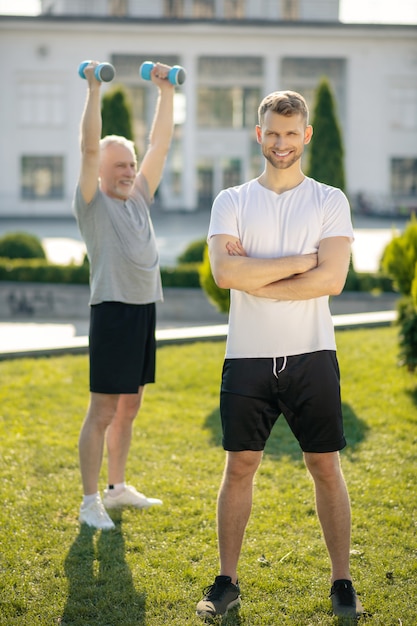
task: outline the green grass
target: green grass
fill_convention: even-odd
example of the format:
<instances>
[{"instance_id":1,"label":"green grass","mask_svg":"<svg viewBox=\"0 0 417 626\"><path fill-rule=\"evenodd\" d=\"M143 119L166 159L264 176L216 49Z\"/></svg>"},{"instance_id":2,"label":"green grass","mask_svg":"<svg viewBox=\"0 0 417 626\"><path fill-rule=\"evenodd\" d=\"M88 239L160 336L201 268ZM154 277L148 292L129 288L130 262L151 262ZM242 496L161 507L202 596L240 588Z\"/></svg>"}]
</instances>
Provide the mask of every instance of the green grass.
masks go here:
<instances>
[{"instance_id":1,"label":"green grass","mask_svg":"<svg viewBox=\"0 0 417 626\"><path fill-rule=\"evenodd\" d=\"M0 362L0 481L0 625L180 626L201 624L194 614L203 587L211 583L218 569L215 524L215 502L224 462L219 424L218 395L224 344L214 342L159 348L157 384L149 386L137 424L128 467L128 481L150 495L164 498L164 507L141 512L127 510L113 515L117 530L103 533L80 527L77 520L81 496L77 446L78 433L86 409L88 365L86 356ZM337 334L348 447L342 454L343 467L350 491L353 511L352 572L368 616L360 622L370 626L417 626L417 516L416 475L417 445L416 376L397 366L397 336L395 328L342 331ZM239 568L243 599L242 609L223 620L223 625L306 626L340 624L331 614L329 600L329 565L314 509L312 484L303 466L301 454L284 421L280 420L270 439L256 481L253 513L248 527ZM106 484L104 468L100 486Z\"/></svg>"}]
</instances>

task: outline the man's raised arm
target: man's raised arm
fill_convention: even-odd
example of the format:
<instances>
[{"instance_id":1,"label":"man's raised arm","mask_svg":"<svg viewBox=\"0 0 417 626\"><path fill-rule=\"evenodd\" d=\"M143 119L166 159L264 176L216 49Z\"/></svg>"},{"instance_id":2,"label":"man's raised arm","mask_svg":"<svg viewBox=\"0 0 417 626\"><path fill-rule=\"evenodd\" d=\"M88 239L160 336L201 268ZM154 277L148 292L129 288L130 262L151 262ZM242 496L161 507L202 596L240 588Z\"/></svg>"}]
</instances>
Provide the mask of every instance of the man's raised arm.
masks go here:
<instances>
[{"instance_id":1,"label":"man's raised arm","mask_svg":"<svg viewBox=\"0 0 417 626\"><path fill-rule=\"evenodd\" d=\"M79 179L79 185L84 201L88 204L93 198L97 190L99 174L100 149L99 144L101 136L102 124L101 111L100 88L101 83L95 78L94 72L97 62L91 62L84 70L88 86L87 97L81 121L81 135L80 139L81 147L81 167Z\"/></svg>"},{"instance_id":2,"label":"man's raised arm","mask_svg":"<svg viewBox=\"0 0 417 626\"><path fill-rule=\"evenodd\" d=\"M170 67L162 64L156 63L151 73L151 80L159 89L159 93L152 125L149 137L149 144L140 166L140 171L145 177L148 183L149 192L151 197L153 197L160 182L162 175L166 159L171 143L173 132L173 103L175 88L169 81L167 77Z\"/></svg>"}]
</instances>

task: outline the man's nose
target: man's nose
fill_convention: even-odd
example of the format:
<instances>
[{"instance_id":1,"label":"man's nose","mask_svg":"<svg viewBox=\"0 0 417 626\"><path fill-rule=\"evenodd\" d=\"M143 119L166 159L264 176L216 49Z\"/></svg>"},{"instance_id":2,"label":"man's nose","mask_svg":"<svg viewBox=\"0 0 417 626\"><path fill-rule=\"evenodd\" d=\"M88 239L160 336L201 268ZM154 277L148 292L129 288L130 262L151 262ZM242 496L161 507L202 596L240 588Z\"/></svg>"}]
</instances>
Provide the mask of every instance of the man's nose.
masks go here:
<instances>
[{"instance_id":1,"label":"man's nose","mask_svg":"<svg viewBox=\"0 0 417 626\"><path fill-rule=\"evenodd\" d=\"M276 137L275 140L274 144L276 147L280 147L284 146L284 139L281 137Z\"/></svg>"}]
</instances>

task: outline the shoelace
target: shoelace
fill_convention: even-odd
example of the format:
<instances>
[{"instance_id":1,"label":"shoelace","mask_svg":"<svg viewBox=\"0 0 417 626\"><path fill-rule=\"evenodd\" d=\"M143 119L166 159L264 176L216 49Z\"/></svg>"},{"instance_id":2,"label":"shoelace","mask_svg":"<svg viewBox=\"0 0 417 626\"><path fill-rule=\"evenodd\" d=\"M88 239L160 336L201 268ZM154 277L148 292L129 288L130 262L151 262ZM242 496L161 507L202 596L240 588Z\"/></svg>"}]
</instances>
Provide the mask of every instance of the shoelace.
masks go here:
<instances>
[{"instance_id":1,"label":"shoelace","mask_svg":"<svg viewBox=\"0 0 417 626\"><path fill-rule=\"evenodd\" d=\"M227 592L227 588L231 585L236 586L229 582L225 582L216 582L209 586L204 589L203 592L204 597L211 601L214 600L221 600L223 595Z\"/></svg>"},{"instance_id":2,"label":"shoelace","mask_svg":"<svg viewBox=\"0 0 417 626\"><path fill-rule=\"evenodd\" d=\"M205 598L212 600L220 600L222 596L226 590L226 585L219 585L215 583L204 589L203 593Z\"/></svg>"}]
</instances>

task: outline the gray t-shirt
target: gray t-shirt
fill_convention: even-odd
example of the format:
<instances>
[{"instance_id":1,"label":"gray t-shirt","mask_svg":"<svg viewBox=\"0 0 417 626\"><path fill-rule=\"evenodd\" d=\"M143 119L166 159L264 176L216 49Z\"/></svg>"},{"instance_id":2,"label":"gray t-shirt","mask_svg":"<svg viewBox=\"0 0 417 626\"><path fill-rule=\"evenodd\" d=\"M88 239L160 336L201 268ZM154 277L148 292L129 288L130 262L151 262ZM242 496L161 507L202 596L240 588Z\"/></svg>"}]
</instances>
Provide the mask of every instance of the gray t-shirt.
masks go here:
<instances>
[{"instance_id":1,"label":"gray t-shirt","mask_svg":"<svg viewBox=\"0 0 417 626\"><path fill-rule=\"evenodd\" d=\"M157 245L149 209L151 202L146 179L139 175L133 194L127 201L111 198L98 189L92 201L86 205L78 185L75 193L73 207L80 232L85 242L90 265L90 305L112 301L134 304L147 304L163 300Z\"/></svg>"}]
</instances>

